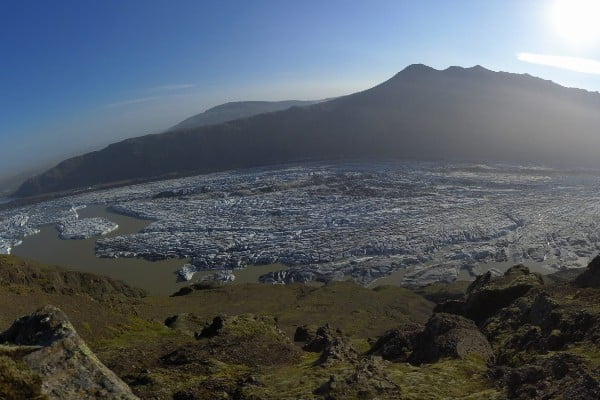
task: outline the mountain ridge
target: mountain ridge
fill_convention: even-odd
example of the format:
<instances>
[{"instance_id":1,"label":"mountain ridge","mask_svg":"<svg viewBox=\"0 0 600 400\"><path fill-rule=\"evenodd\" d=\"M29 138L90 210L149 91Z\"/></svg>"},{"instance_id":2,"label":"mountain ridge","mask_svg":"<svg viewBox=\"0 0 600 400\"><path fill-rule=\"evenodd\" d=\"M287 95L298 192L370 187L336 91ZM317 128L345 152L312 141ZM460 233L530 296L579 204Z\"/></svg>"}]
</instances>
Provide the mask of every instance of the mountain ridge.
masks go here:
<instances>
[{"instance_id":1,"label":"mountain ridge","mask_svg":"<svg viewBox=\"0 0 600 400\"><path fill-rule=\"evenodd\" d=\"M314 104L324 100L297 100L267 101L253 100L251 101L234 101L221 104L211 108L201 113L192 116L183 120L167 130L168 131L196 128L202 126L216 124L226 122L237 119L244 118L263 113L283 110L295 106L304 106Z\"/></svg>"},{"instance_id":2,"label":"mountain ridge","mask_svg":"<svg viewBox=\"0 0 600 400\"><path fill-rule=\"evenodd\" d=\"M469 68L455 67L439 70L420 64L413 64L373 88L320 103L261 114L213 125L143 136L112 144L102 150L66 160L46 172L23 183L15 194L22 197L130 180L212 172L306 160L314 161L342 159L398 158L403 159L485 159L498 161L533 162L568 165L593 165L597 163L593 148L600 144L596 129L600 124L600 94L579 89L566 88L552 82L522 74L492 71L479 66Z\"/></svg>"}]
</instances>

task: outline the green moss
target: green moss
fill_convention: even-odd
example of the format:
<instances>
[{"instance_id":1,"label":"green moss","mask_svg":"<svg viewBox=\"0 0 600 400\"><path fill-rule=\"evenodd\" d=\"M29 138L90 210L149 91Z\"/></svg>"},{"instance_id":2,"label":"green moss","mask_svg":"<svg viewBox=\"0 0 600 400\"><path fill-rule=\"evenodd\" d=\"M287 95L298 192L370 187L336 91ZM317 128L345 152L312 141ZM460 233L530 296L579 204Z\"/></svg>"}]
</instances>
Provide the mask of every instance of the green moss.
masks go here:
<instances>
[{"instance_id":1,"label":"green moss","mask_svg":"<svg viewBox=\"0 0 600 400\"><path fill-rule=\"evenodd\" d=\"M591 368L589 369L592 371L600 371L600 347L592 343L585 342L583 343L579 343L575 345L568 348L568 351L583 358L588 364ZM597 373L600 375L600 372ZM597 378L600 378L598 375Z\"/></svg>"},{"instance_id":2,"label":"green moss","mask_svg":"<svg viewBox=\"0 0 600 400\"><path fill-rule=\"evenodd\" d=\"M365 339L351 339L351 342L354 348L360 353L367 353L371 348L372 347L370 343Z\"/></svg>"},{"instance_id":3,"label":"green moss","mask_svg":"<svg viewBox=\"0 0 600 400\"><path fill-rule=\"evenodd\" d=\"M440 282L431 284L415 289L414 291L429 300L439 304L449 300L459 300L463 298L468 287L473 282L467 281L455 281L451 283L444 283Z\"/></svg>"},{"instance_id":4,"label":"green moss","mask_svg":"<svg viewBox=\"0 0 600 400\"><path fill-rule=\"evenodd\" d=\"M470 399L474 400L485 399L493 400L500 398L500 393L486 377L487 367L486 363L480 355L473 354L464 359L448 359L419 367L412 366L408 364L392 364L388 371L389 375L402 389L403 398L407 400L431 400Z\"/></svg>"},{"instance_id":5,"label":"green moss","mask_svg":"<svg viewBox=\"0 0 600 400\"><path fill-rule=\"evenodd\" d=\"M22 261L16 257L12 255L7 255L1 254L0 257L0 265L14 266L19 264Z\"/></svg>"},{"instance_id":6,"label":"green moss","mask_svg":"<svg viewBox=\"0 0 600 400\"><path fill-rule=\"evenodd\" d=\"M114 333L114 337L107 339L103 339L91 344L92 348L110 348L114 349L124 347L126 348L138 346L147 342L166 337L174 336L175 332L161 324L145 320L134 316L127 324L114 327L110 327Z\"/></svg>"},{"instance_id":7,"label":"green moss","mask_svg":"<svg viewBox=\"0 0 600 400\"><path fill-rule=\"evenodd\" d=\"M320 355L316 353L305 353L298 364L287 366L279 367L275 369L267 369L258 374L258 380L264 384L261 386L244 387L243 393L247 398L268 399L280 399L284 400L301 399L314 399L313 391L327 381L330 375L338 373L340 374L352 372L352 367L348 365L345 366L341 363L332 368L325 369L320 367L313 367Z\"/></svg>"},{"instance_id":8,"label":"green moss","mask_svg":"<svg viewBox=\"0 0 600 400\"><path fill-rule=\"evenodd\" d=\"M255 316L251 314L244 314L233 317L227 317L224 327L221 334L229 335L235 337L243 337L264 336L271 339L281 339L282 337L281 333L276 328L276 320L271 317L265 317Z\"/></svg>"},{"instance_id":9,"label":"green moss","mask_svg":"<svg viewBox=\"0 0 600 400\"><path fill-rule=\"evenodd\" d=\"M401 389L400 398L408 400L440 400L463 399L478 400L483 399L490 400L499 399L501 394L495 387L493 383L486 378L487 366L482 357L476 355L472 355L462 360L443 360L434 364L417 367L401 363L386 363L385 371L388 375ZM304 354L301 362L295 365L262 371L258 376L264 386L248 387L244 388L244 395L262 399L314 399L319 397L314 395L313 391L328 381L330 375L341 376L347 376L353 373L355 366L348 364L340 363L328 369L313 366L318 354Z\"/></svg>"},{"instance_id":10,"label":"green moss","mask_svg":"<svg viewBox=\"0 0 600 400\"><path fill-rule=\"evenodd\" d=\"M5 400L38 400L47 399L47 396L42 393L41 385L42 381L41 377L32 371L24 364L5 356L0 356L0 399Z\"/></svg>"},{"instance_id":11,"label":"green moss","mask_svg":"<svg viewBox=\"0 0 600 400\"><path fill-rule=\"evenodd\" d=\"M155 296L144 299L136 308L140 316L161 319L183 312L192 313L202 319L210 320L217 315L225 314L232 315L251 313L258 315L274 315L278 320L278 326L290 336L294 334L296 327L307 324L321 326L327 323L340 329L349 335L360 338L375 337L403 322L409 321L426 322L435 305L412 291L397 287L385 287L374 289L368 289L350 282L337 282L317 288L299 284L289 285L270 285L254 284L226 285L216 289L195 291L187 295L170 298Z\"/></svg>"},{"instance_id":12,"label":"green moss","mask_svg":"<svg viewBox=\"0 0 600 400\"><path fill-rule=\"evenodd\" d=\"M84 320L81 324L84 329L89 333L93 333L92 327L91 326L89 322L85 321Z\"/></svg>"}]
</instances>

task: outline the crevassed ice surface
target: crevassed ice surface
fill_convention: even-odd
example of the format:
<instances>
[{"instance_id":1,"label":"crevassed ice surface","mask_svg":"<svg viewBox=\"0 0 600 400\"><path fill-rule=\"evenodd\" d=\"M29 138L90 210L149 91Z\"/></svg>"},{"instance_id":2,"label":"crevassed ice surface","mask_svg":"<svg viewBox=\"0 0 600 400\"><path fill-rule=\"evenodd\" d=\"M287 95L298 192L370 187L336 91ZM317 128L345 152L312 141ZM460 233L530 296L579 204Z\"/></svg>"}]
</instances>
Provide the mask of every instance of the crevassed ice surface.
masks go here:
<instances>
[{"instance_id":1,"label":"crevassed ice surface","mask_svg":"<svg viewBox=\"0 0 600 400\"><path fill-rule=\"evenodd\" d=\"M104 218L85 218L71 217L63 220L57 224L57 229L59 233L59 237L64 240L69 239L86 239L110 233L118 228L117 224Z\"/></svg>"},{"instance_id":2,"label":"crevassed ice surface","mask_svg":"<svg viewBox=\"0 0 600 400\"><path fill-rule=\"evenodd\" d=\"M462 270L474 274L499 263L537 262L552 270L585 266L598 250L600 242L600 175L521 166L405 162L401 163L348 163L293 165L204 175L99 191L0 212L0 252L6 252L43 224L64 224L72 215L73 208L93 204L107 204L116 212L154 221L138 234L97 239L96 252L99 257L141 257L152 260L176 257L191 259L183 275L191 277L195 269L231 270L253 264L283 263L291 268L261 277L263 282L286 283L297 281L354 279L364 285L398 270L407 270L401 283L408 285L456 279Z\"/></svg>"}]
</instances>

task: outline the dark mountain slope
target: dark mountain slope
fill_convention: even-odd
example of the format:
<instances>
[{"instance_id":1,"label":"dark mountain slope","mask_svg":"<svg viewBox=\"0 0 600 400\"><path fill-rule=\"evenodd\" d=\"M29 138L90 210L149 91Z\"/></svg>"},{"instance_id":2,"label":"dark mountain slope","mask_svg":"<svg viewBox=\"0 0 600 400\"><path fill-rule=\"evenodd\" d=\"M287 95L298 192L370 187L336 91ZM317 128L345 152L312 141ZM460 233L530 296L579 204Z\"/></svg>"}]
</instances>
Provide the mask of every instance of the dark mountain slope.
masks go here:
<instances>
[{"instance_id":1,"label":"dark mountain slope","mask_svg":"<svg viewBox=\"0 0 600 400\"><path fill-rule=\"evenodd\" d=\"M222 123L259 114L284 110L294 106L304 106L314 104L322 100L311 101L287 100L285 101L245 101L231 102L219 105L209 109L202 113L195 115L184 120L169 129L169 131L194 128L210 125Z\"/></svg>"},{"instance_id":2,"label":"dark mountain slope","mask_svg":"<svg viewBox=\"0 0 600 400\"><path fill-rule=\"evenodd\" d=\"M411 65L386 82L371 89L322 103L254 116L221 124L129 139L109 146L102 150L64 161L54 168L24 183L17 192L20 197L127 180L206 172L303 160L327 160L345 158L465 159L540 162L555 164L597 164L596 150L600 144L600 94L565 88L551 82L529 76L490 71L478 66L468 69L453 67L439 71L423 65Z\"/></svg>"}]
</instances>

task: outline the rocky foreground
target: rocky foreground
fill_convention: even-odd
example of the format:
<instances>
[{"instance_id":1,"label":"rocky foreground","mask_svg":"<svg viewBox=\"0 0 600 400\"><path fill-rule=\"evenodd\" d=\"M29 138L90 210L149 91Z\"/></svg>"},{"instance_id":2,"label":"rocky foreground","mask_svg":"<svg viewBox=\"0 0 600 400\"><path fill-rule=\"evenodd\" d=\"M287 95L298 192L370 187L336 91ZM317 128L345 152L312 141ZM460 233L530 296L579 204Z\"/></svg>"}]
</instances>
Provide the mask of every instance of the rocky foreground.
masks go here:
<instances>
[{"instance_id":1,"label":"rocky foreground","mask_svg":"<svg viewBox=\"0 0 600 400\"><path fill-rule=\"evenodd\" d=\"M503 276L481 275L462 293L458 284L422 288L419 292L439 303L435 306L407 289L382 288L370 290L347 284L334 283L318 289L297 285L278 287L254 285L230 287L199 283L167 299L147 298L124 285L122 297L118 286L111 282L111 290L98 294L59 293L51 286L40 286L44 294L70 307L66 298L97 305L99 315L111 309L130 320L101 335L86 321L81 328L90 341L89 349L62 311L50 305L17 320L0 337L0 398L15 399L171 399L175 400L220 399L550 399L588 400L600 398L600 256L575 280L561 276L543 278L520 265L510 268ZM15 284L6 274L0 274L0 288L18 300L24 279ZM255 291L279 291L277 304L261 300L264 313L257 312ZM208 317L218 302L231 311ZM353 307L341 312L340 297ZM77 320L92 318L75 313ZM167 314L160 324L153 321Z\"/></svg>"},{"instance_id":2,"label":"rocky foreground","mask_svg":"<svg viewBox=\"0 0 600 400\"><path fill-rule=\"evenodd\" d=\"M30 315L20 318L7 330L0 335L0 361L3 365L2 382L2 398L17 399L108 399L131 400L139 399L131 391L129 387L111 371L101 363L79 336L64 313L55 307L47 306Z\"/></svg>"}]
</instances>

